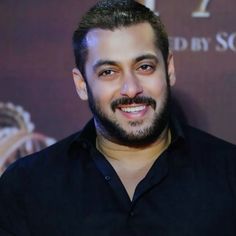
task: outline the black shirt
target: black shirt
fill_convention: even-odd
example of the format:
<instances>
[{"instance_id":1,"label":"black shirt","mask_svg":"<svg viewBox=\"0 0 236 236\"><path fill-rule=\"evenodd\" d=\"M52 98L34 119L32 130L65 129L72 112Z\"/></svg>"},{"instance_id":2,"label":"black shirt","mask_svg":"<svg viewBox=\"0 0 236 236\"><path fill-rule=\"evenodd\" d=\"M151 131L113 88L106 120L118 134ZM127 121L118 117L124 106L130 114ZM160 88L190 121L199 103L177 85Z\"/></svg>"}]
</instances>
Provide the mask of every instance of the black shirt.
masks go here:
<instances>
[{"instance_id":1,"label":"black shirt","mask_svg":"<svg viewBox=\"0 0 236 236\"><path fill-rule=\"evenodd\" d=\"M0 236L10 235L23 236L31 235L36 236L48 235L53 236L149 236L207 236L211 235L236 236L236 149L234 145L225 142L203 132L187 126L181 127L174 122L171 126L172 142L156 161L146 176L138 185L131 202L125 189L113 168L100 152L96 149L95 142L96 135L93 120L82 131L40 152L21 159L8 168L1 178L0 183Z\"/></svg>"}]
</instances>

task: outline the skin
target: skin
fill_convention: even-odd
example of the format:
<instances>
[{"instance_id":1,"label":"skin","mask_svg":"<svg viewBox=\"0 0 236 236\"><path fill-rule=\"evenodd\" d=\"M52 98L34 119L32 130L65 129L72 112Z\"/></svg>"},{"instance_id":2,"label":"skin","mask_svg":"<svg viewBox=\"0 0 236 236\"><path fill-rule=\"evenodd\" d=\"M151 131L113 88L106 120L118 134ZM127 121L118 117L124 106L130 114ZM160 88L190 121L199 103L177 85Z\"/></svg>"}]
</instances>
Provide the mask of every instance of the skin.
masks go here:
<instances>
[{"instance_id":1,"label":"skin","mask_svg":"<svg viewBox=\"0 0 236 236\"><path fill-rule=\"evenodd\" d=\"M94 29L88 32L86 39L88 47L88 55L85 67L85 71L87 83L77 68L73 69L73 76L76 88L79 95L82 100L88 100L88 86L95 102L99 107L105 116L117 124L129 135L142 135L143 132L153 125L155 117L159 115L165 103L168 85L167 78L169 78L169 86L175 85L175 74L173 58L171 52L168 58L166 71L164 60L161 51L155 46L154 39L154 33L149 23L141 23L132 26L119 28L113 31L100 29ZM155 141L141 148L127 146L111 135L95 121L98 138L98 148L113 166L121 179L131 199L132 198L136 185L146 174L157 157L165 148L168 140L167 133L167 126ZM118 105L112 108L111 104L121 98L135 98L137 97L147 97L152 98L155 102L155 107L153 104L149 105L144 102Z\"/></svg>"},{"instance_id":2,"label":"skin","mask_svg":"<svg viewBox=\"0 0 236 236\"><path fill-rule=\"evenodd\" d=\"M147 23L143 23L125 28L117 29L113 31L108 30L96 29L92 30L87 34L88 56L85 67L86 79L95 100L102 109L103 113L112 120L118 123L126 132L138 135L139 132L150 126L153 121L155 114L158 114L166 97L167 83L165 67L163 57L159 49L156 48L154 42L154 34L151 26ZM114 112L111 108L111 103L117 99L124 97L133 98L138 96L144 96L153 98L156 102L156 108L142 103L138 104L120 105ZM85 80L78 70L74 68L73 72L75 84L80 98L84 100L88 100L88 95ZM168 62L168 71L171 87L175 82L173 59L171 53ZM98 132L106 137L106 133L99 129L99 125L97 124ZM114 137L107 137L106 138L111 139Z\"/></svg>"}]
</instances>

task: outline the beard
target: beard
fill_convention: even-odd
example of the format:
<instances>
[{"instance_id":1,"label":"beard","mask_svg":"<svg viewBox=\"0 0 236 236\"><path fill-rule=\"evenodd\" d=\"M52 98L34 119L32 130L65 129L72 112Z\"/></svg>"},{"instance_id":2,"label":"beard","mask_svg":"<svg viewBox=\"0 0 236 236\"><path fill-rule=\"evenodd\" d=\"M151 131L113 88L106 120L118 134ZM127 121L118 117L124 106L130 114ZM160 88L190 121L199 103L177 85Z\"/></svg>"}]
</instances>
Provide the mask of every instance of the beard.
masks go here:
<instances>
[{"instance_id":1,"label":"beard","mask_svg":"<svg viewBox=\"0 0 236 236\"><path fill-rule=\"evenodd\" d=\"M122 128L117 120L113 120L108 117L102 110L100 104L96 102L90 89L87 84L88 100L90 109L93 114L97 130L102 135L109 140L118 144L133 147L141 147L149 145L154 142L160 137L164 130L167 126L169 121L170 105L170 87L168 84L165 92L163 101L159 109L159 111L154 113L154 117L152 122L149 127L143 128L135 132L128 132ZM118 105L137 104L141 103L152 107L155 112L156 106L156 101L150 97L139 96L132 98L123 98L115 100L111 104L111 109L114 113ZM143 121L130 121L129 124L130 126L135 127L141 125Z\"/></svg>"}]
</instances>

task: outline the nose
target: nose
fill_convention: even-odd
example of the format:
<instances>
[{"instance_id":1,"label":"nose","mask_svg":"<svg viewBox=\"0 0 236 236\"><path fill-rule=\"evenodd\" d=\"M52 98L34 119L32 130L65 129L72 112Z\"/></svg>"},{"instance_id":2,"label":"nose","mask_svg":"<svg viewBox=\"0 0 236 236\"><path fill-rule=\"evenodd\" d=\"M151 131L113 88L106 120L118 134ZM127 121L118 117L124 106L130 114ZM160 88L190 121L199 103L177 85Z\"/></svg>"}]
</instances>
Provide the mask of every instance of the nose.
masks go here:
<instances>
[{"instance_id":1,"label":"nose","mask_svg":"<svg viewBox=\"0 0 236 236\"><path fill-rule=\"evenodd\" d=\"M130 97L128 98L133 98L138 95L142 93L143 91L143 89L140 83L140 82L136 76L132 74L131 74L124 76L122 85L120 93L123 96Z\"/></svg>"}]
</instances>

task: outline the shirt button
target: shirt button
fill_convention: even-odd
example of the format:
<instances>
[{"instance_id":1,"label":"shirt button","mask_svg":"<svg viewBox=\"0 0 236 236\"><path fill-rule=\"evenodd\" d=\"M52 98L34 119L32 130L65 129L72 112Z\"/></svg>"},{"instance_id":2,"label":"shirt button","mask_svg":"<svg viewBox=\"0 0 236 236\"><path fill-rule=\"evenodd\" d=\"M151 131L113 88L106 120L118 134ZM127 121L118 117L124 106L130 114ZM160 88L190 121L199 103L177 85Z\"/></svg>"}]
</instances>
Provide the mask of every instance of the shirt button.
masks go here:
<instances>
[{"instance_id":1,"label":"shirt button","mask_svg":"<svg viewBox=\"0 0 236 236\"><path fill-rule=\"evenodd\" d=\"M86 142L83 142L82 145L83 148L86 149L88 148L88 146Z\"/></svg>"},{"instance_id":2,"label":"shirt button","mask_svg":"<svg viewBox=\"0 0 236 236\"><path fill-rule=\"evenodd\" d=\"M135 215L134 211L132 211L128 214L132 217Z\"/></svg>"},{"instance_id":3,"label":"shirt button","mask_svg":"<svg viewBox=\"0 0 236 236\"><path fill-rule=\"evenodd\" d=\"M109 181L111 178L110 176L105 176L105 180Z\"/></svg>"}]
</instances>

